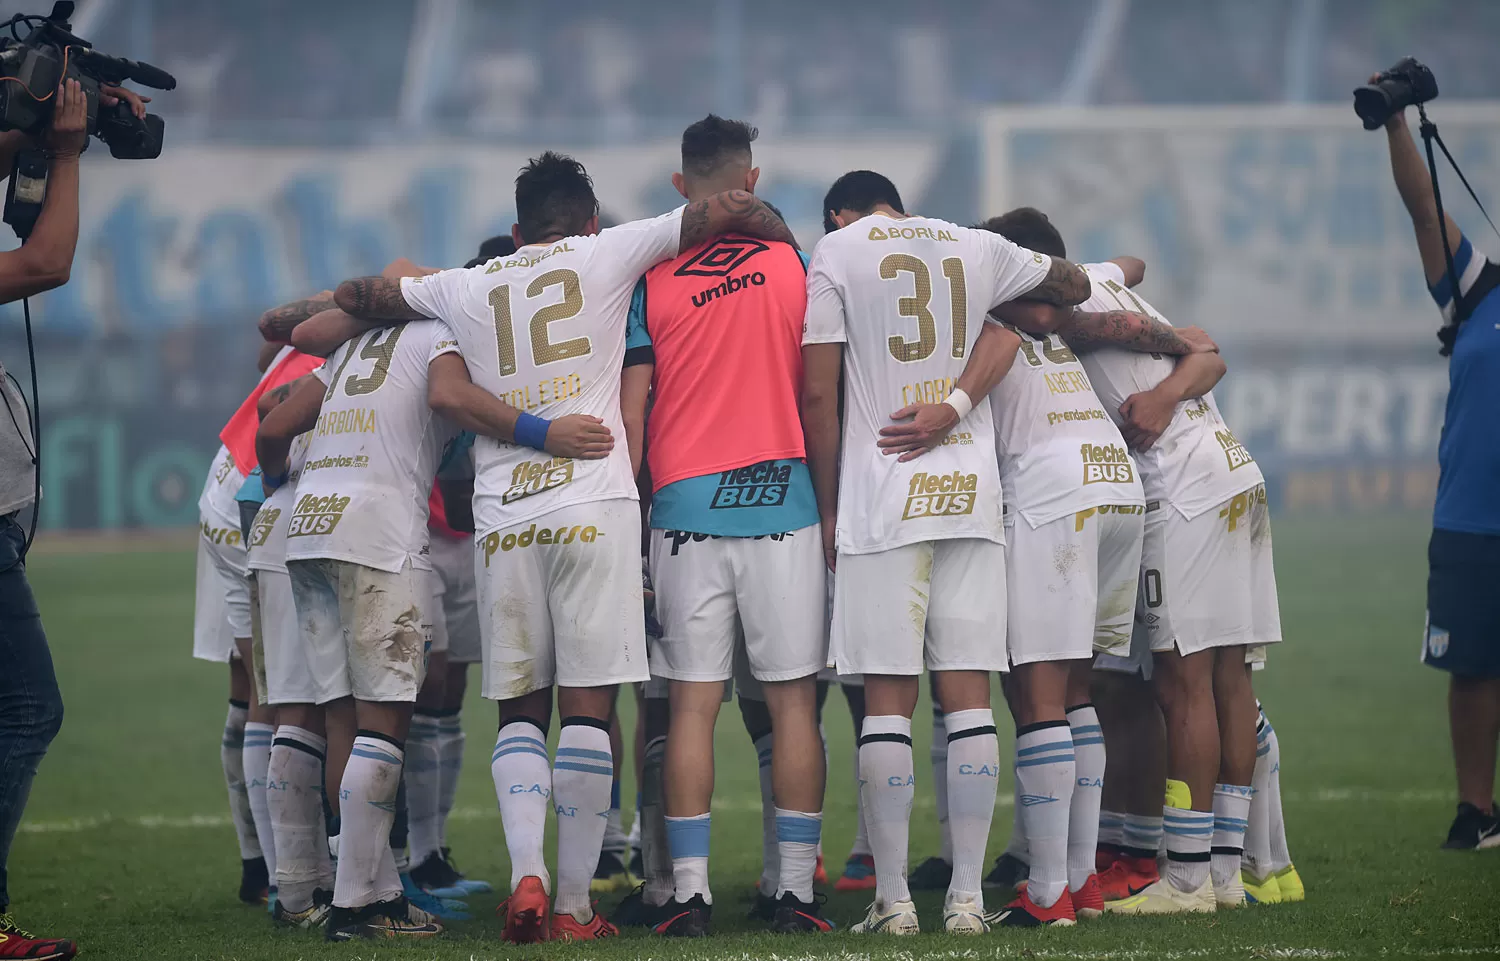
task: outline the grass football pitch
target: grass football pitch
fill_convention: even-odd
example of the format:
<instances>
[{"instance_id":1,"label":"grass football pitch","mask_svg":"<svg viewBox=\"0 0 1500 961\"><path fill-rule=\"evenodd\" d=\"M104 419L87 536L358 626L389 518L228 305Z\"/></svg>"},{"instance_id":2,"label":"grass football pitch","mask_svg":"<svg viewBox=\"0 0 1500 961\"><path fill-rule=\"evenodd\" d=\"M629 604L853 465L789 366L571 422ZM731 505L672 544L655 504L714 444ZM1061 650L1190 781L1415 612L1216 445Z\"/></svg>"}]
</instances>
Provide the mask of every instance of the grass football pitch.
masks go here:
<instances>
[{"instance_id":1,"label":"grass football pitch","mask_svg":"<svg viewBox=\"0 0 1500 961\"><path fill-rule=\"evenodd\" d=\"M1500 852L1458 853L1438 850L1454 808L1442 676L1417 664L1425 584L1425 518L1404 516L1280 522L1275 533L1285 641L1255 681L1283 745L1282 779L1291 850L1309 893L1303 904L1257 907L1187 919L1107 918L1070 929L998 933L966 941L931 933L912 939L835 936L782 938L759 932L744 919L760 858L760 816L754 757L733 707L721 716L713 829L714 939L684 944L632 934L610 943L517 948L499 943L498 893L472 898L473 921L455 923L441 940L326 945L317 934L273 930L266 914L237 902L238 860L218 759L227 682L224 668L190 660L193 560L190 552L38 553L30 566L68 709L63 729L42 766L11 861L11 894L19 921L41 933L76 938L85 957L134 959L473 958L531 957L748 959L1461 957L1500 954ZM465 872L504 887L509 871L488 766L495 729L494 707L478 697L474 676L464 717L468 753L449 839ZM851 729L841 697L834 692L824 718L832 757L824 838L830 873L837 873L854 833ZM912 834L913 864L937 848L937 833L926 755L929 712L917 715L918 795ZM867 899L862 895L831 895L826 911L843 926L859 918ZM1012 818L1004 779L988 856L1003 849ZM925 928L938 926L940 902L932 896L917 899ZM621 704L627 725L634 722L628 695Z\"/></svg>"}]
</instances>

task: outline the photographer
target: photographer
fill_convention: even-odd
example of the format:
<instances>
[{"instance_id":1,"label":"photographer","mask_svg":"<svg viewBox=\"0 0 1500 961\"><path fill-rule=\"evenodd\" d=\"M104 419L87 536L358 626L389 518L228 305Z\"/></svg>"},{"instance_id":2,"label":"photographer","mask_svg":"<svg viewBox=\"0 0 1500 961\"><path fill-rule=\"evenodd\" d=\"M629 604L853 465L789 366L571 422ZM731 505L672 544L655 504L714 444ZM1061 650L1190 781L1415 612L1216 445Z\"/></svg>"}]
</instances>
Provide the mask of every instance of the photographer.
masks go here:
<instances>
[{"instance_id":1,"label":"photographer","mask_svg":"<svg viewBox=\"0 0 1500 961\"><path fill-rule=\"evenodd\" d=\"M1426 281L1443 314L1442 353L1450 355L1450 383L1439 449L1440 474L1429 551L1428 610L1422 657L1425 663L1450 673L1449 718L1460 804L1444 847L1454 849L1500 848L1500 811L1496 810L1493 789L1500 728L1500 590L1500 517L1494 510L1493 497L1500 488L1500 445L1496 445L1495 420L1500 410L1500 267L1472 246L1452 218L1441 212L1429 173L1406 122L1403 103L1414 102L1408 97L1384 120L1395 183L1413 224ZM1445 226L1460 298L1455 305L1441 226ZM1370 80L1372 87L1402 79L1402 65Z\"/></svg>"},{"instance_id":2,"label":"photographer","mask_svg":"<svg viewBox=\"0 0 1500 961\"><path fill-rule=\"evenodd\" d=\"M25 573L26 531L17 520L18 513L35 502L36 460L28 407L13 381L0 369L0 397L8 407L10 425L0 418L0 956L34 959L65 959L77 951L72 941L34 938L16 926L9 915L5 865L37 767L61 724L63 708L39 612ZM0 302L9 303L67 283L78 235L79 159L87 140L87 102L79 82L70 79L55 92L56 106L42 145L49 159L48 185L44 203L30 239L16 250L0 253ZM26 136L14 131L0 134L0 164L8 173L14 153L28 145Z\"/></svg>"}]
</instances>

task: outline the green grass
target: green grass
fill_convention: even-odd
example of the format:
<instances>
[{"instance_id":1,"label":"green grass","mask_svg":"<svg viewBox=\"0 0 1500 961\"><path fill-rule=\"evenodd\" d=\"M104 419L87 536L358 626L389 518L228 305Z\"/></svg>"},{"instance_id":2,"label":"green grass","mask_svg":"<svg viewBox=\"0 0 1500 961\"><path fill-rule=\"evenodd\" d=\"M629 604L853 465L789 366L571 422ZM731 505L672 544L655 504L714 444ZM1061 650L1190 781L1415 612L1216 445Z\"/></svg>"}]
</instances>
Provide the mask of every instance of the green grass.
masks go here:
<instances>
[{"instance_id":1,"label":"green grass","mask_svg":"<svg viewBox=\"0 0 1500 961\"><path fill-rule=\"evenodd\" d=\"M1310 895L1305 904L1253 908L1193 920L1110 918L1073 929L1001 934L961 942L935 935L902 941L838 936L792 940L757 933L742 919L759 866L759 818L754 757L732 708L720 723L713 866L718 937L700 944L671 943L632 935L608 944L517 949L499 943L494 894L472 899L476 920L457 924L437 943L328 945L308 934L273 931L266 916L235 901L239 866L217 756L226 689L225 669L189 659L193 557L177 552L37 556L31 567L68 707L67 720L39 775L11 862L11 893L20 918L39 931L75 937L88 957L233 959L582 957L589 958L1040 958L1457 956L1500 953L1500 852L1460 854L1437 850L1453 811L1442 676L1417 664L1425 579L1423 518L1405 517L1280 523L1276 543L1286 641L1256 683L1280 735L1291 848ZM450 840L469 875L503 882L509 874L488 768L495 709L474 695L467 709L468 755ZM850 724L836 693L826 721L833 761L825 838L833 871L854 835ZM937 841L924 755L926 711L918 711L919 795L913 830L913 860L934 851ZM842 924L858 919L863 896L832 896L827 911ZM1010 823L1009 807L998 809L990 856L1002 849ZM939 906L929 898L918 903L929 924Z\"/></svg>"}]
</instances>

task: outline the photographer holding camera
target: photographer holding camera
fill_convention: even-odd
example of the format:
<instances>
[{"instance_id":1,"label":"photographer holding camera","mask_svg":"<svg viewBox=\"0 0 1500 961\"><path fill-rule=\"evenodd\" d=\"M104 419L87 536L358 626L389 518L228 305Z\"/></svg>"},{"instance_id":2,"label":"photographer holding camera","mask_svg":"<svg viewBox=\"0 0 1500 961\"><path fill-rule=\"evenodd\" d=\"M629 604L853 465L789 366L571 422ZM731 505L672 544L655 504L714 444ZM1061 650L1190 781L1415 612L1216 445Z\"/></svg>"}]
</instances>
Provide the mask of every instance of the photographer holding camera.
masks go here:
<instances>
[{"instance_id":1,"label":"photographer holding camera","mask_svg":"<svg viewBox=\"0 0 1500 961\"><path fill-rule=\"evenodd\" d=\"M1387 133L1393 177L1413 224L1426 281L1445 318L1439 334L1444 356L1449 356L1450 383L1439 449L1440 472L1429 551L1428 607L1422 661L1450 674L1449 719L1459 795L1458 812L1443 847L1466 850L1500 847L1500 814L1493 791L1500 732L1500 569L1500 516L1493 507L1494 495L1500 491L1500 451L1494 422L1500 414L1500 266L1475 248L1443 210L1434 170L1425 165L1404 117L1406 107L1436 98L1436 82L1428 69L1409 57L1356 92L1356 108L1369 130L1383 125ZM1421 112L1423 139L1436 140L1436 129Z\"/></svg>"},{"instance_id":2,"label":"photographer holding camera","mask_svg":"<svg viewBox=\"0 0 1500 961\"><path fill-rule=\"evenodd\" d=\"M0 398L8 409L10 425L0 418L0 958L66 959L77 951L72 941L34 938L15 925L8 911L6 862L37 767L62 723L63 706L37 605L26 578L24 558L31 541L16 516L34 503L37 491L36 444L29 408L14 382L0 366ZM79 163L89 135L87 98L79 81L68 78L58 88L51 123L38 144L47 158L46 194L29 239L18 249L0 253L0 303L9 303L67 284L79 233ZM0 134L0 172L9 173L15 153L33 146L29 135L15 129ZM143 98L117 88L101 88L100 100L109 105L124 99L137 116L144 115Z\"/></svg>"}]
</instances>

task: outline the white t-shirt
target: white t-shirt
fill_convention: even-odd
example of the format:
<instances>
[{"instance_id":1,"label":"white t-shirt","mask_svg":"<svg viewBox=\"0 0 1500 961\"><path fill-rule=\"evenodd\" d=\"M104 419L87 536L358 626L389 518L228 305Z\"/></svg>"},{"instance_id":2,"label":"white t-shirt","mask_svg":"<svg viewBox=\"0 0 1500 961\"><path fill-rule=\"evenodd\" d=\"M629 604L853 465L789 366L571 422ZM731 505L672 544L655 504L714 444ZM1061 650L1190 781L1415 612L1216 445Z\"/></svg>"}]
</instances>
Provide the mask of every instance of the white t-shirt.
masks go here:
<instances>
[{"instance_id":1,"label":"white t-shirt","mask_svg":"<svg viewBox=\"0 0 1500 961\"><path fill-rule=\"evenodd\" d=\"M204 519L215 519L234 530L240 530L240 513L236 496L245 480L227 447L221 445L210 468L199 502L200 517ZM278 352L257 381L263 383L294 348L290 346L284 346Z\"/></svg>"},{"instance_id":2,"label":"white t-shirt","mask_svg":"<svg viewBox=\"0 0 1500 961\"><path fill-rule=\"evenodd\" d=\"M650 266L677 256L680 248L682 208L668 214L550 243L521 247L516 253L470 269L454 269L402 281L403 294L413 309L446 322L458 340L474 383L522 411L550 419L573 413L599 416L617 440L610 456L600 460L574 460L481 436L474 443L476 472L473 508L478 537L566 506L613 498L638 499L620 410L620 382L630 301L637 280Z\"/></svg>"},{"instance_id":3,"label":"white t-shirt","mask_svg":"<svg viewBox=\"0 0 1500 961\"><path fill-rule=\"evenodd\" d=\"M305 461L311 433L307 432L294 437L289 450L287 480L262 503L252 522L247 543L248 565L251 569L286 572L286 536L292 510L296 502L296 487Z\"/></svg>"},{"instance_id":4,"label":"white t-shirt","mask_svg":"<svg viewBox=\"0 0 1500 961\"><path fill-rule=\"evenodd\" d=\"M455 339L443 323L422 321L372 331L347 341L314 373L328 386L316 426L307 433L309 440L286 533L286 560L332 558L398 574L408 562L416 569L428 569L428 499L442 449L453 431L428 405L428 365L438 356L459 350Z\"/></svg>"},{"instance_id":5,"label":"white t-shirt","mask_svg":"<svg viewBox=\"0 0 1500 961\"><path fill-rule=\"evenodd\" d=\"M845 400L837 543L841 553L874 553L921 541L973 537L1003 543L1000 488L989 405L980 403L957 425L943 445L904 465L878 448L879 429L891 424L891 414L911 403L942 403L962 372L990 308L1025 294L1047 277L1051 258L1019 247L999 235L924 217L896 219L876 214L825 236L815 249L808 272L808 303L803 344L844 342Z\"/></svg>"},{"instance_id":6,"label":"white t-shirt","mask_svg":"<svg viewBox=\"0 0 1500 961\"><path fill-rule=\"evenodd\" d=\"M996 446L1002 483L1010 506L1035 527L1084 509L1102 505L1141 504L1144 499L1141 484L1120 431L1104 412L1077 357L1055 333L1040 337L1016 330L1023 341L1010 371L988 396L995 421Z\"/></svg>"},{"instance_id":7,"label":"white t-shirt","mask_svg":"<svg viewBox=\"0 0 1500 961\"><path fill-rule=\"evenodd\" d=\"M1211 393L1180 403L1166 431L1149 450L1136 454L1147 498L1165 500L1189 520L1240 493L1264 483L1264 477L1246 448L1240 444L1224 421ZM1175 359L1112 347L1084 352L1080 357L1106 413L1118 423L1120 406L1131 394L1152 389L1174 371ZM1144 313L1164 323L1169 321L1124 284L1124 274L1116 264L1101 263L1084 266L1092 280L1092 295L1079 309L1094 311L1122 309Z\"/></svg>"}]
</instances>

